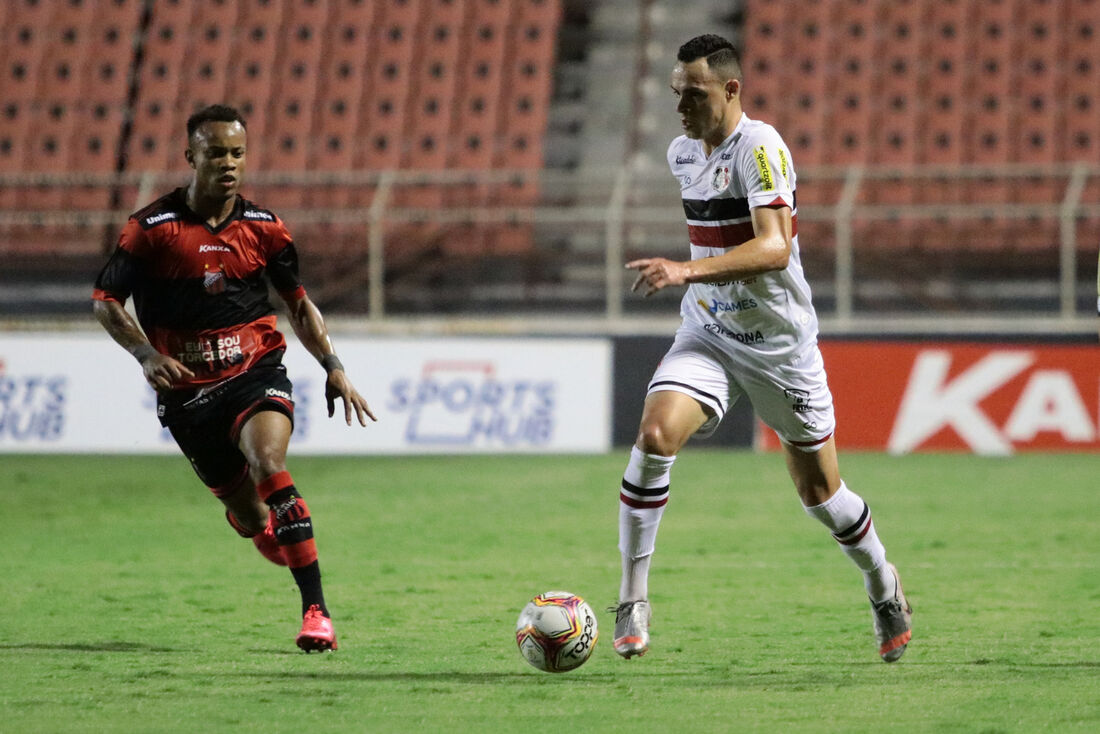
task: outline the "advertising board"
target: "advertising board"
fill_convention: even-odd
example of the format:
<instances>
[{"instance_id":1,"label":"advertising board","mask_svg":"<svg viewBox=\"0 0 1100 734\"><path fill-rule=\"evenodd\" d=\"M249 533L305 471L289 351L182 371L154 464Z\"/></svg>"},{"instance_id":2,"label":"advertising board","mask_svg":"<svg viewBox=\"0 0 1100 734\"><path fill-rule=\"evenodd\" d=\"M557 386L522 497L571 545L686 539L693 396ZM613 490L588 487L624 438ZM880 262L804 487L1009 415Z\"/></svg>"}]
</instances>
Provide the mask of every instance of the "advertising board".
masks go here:
<instances>
[{"instance_id":1,"label":"advertising board","mask_svg":"<svg viewBox=\"0 0 1100 734\"><path fill-rule=\"evenodd\" d=\"M295 423L292 451L317 454L402 453L605 452L610 446L611 343L601 339L425 339L339 338L337 347L349 375L380 420L366 428L345 425L339 402L336 417L328 419L322 368L292 339L284 361L294 385ZM176 447L155 416L155 394L145 383L136 362L104 334L45 334L0 334L0 452L171 452Z\"/></svg>"},{"instance_id":2,"label":"advertising board","mask_svg":"<svg viewBox=\"0 0 1100 734\"><path fill-rule=\"evenodd\" d=\"M836 442L839 448L885 450L895 453L936 450L961 451L985 455L1007 455L1019 451L1100 451L1100 345L1077 345L844 341L826 341L821 344L837 414ZM761 426L756 445L766 448L778 448L776 434Z\"/></svg>"}]
</instances>

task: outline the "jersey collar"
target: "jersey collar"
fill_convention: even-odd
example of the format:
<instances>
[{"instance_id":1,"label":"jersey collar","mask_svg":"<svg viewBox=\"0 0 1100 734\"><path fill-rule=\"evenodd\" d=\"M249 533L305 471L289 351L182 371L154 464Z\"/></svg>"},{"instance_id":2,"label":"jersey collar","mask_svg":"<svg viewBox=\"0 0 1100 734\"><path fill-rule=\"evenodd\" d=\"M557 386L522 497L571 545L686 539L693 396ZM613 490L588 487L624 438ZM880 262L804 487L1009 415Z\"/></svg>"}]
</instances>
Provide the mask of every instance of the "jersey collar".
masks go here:
<instances>
[{"instance_id":1,"label":"jersey collar","mask_svg":"<svg viewBox=\"0 0 1100 734\"><path fill-rule=\"evenodd\" d=\"M175 193L180 212L185 216L204 227L210 234L218 234L235 221L242 219L245 207L243 197L238 193L235 197L234 207L229 215L215 227L209 226L206 221L187 205L186 187L179 187Z\"/></svg>"}]
</instances>

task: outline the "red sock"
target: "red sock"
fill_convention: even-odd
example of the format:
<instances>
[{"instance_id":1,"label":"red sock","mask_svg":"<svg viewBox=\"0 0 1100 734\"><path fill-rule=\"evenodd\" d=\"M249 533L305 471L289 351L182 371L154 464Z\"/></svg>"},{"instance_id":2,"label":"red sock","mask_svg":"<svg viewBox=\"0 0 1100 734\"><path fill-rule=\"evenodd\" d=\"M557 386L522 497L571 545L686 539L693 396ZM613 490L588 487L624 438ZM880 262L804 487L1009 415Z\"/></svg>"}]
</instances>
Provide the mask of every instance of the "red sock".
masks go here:
<instances>
[{"instance_id":1,"label":"red sock","mask_svg":"<svg viewBox=\"0 0 1100 734\"><path fill-rule=\"evenodd\" d=\"M271 509L272 528L290 569L307 566L317 560L317 555L310 512L308 506L296 489L290 474L284 471L271 476L259 483L257 490L260 496Z\"/></svg>"},{"instance_id":2,"label":"red sock","mask_svg":"<svg viewBox=\"0 0 1100 734\"><path fill-rule=\"evenodd\" d=\"M301 592L303 613L312 605L317 604L328 617L328 612L324 601L311 517L308 506L296 489L289 473L284 471L267 478L256 485L259 495L271 509L271 521L276 540Z\"/></svg>"}]
</instances>

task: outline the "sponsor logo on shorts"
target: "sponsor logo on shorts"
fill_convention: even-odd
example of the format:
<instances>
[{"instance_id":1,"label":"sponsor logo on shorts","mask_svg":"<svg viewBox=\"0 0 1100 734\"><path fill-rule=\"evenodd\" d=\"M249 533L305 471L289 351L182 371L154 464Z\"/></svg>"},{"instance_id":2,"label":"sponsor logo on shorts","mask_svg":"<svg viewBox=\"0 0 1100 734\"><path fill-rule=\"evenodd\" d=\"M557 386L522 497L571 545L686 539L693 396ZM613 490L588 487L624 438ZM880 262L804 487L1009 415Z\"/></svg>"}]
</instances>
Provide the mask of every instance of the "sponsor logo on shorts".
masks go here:
<instances>
[{"instance_id":1,"label":"sponsor logo on shorts","mask_svg":"<svg viewBox=\"0 0 1100 734\"><path fill-rule=\"evenodd\" d=\"M792 409L797 413L808 413L812 411L812 407L809 404L809 392L801 389L784 389L784 397L791 402ZM811 427L807 425L804 427Z\"/></svg>"},{"instance_id":2,"label":"sponsor logo on shorts","mask_svg":"<svg viewBox=\"0 0 1100 734\"><path fill-rule=\"evenodd\" d=\"M762 344L767 341L761 331L749 332L736 332L716 323L708 323L703 326L704 330L716 335L723 336L737 341L744 344Z\"/></svg>"},{"instance_id":3,"label":"sponsor logo on shorts","mask_svg":"<svg viewBox=\"0 0 1100 734\"><path fill-rule=\"evenodd\" d=\"M775 186L773 177L764 145L755 147L753 154L761 180L761 191L767 191L774 190Z\"/></svg>"},{"instance_id":4,"label":"sponsor logo on shorts","mask_svg":"<svg viewBox=\"0 0 1100 734\"><path fill-rule=\"evenodd\" d=\"M284 399L288 401L292 401L292 396L288 392L276 389L277 388L267 388L265 391L265 397L276 397Z\"/></svg>"}]
</instances>

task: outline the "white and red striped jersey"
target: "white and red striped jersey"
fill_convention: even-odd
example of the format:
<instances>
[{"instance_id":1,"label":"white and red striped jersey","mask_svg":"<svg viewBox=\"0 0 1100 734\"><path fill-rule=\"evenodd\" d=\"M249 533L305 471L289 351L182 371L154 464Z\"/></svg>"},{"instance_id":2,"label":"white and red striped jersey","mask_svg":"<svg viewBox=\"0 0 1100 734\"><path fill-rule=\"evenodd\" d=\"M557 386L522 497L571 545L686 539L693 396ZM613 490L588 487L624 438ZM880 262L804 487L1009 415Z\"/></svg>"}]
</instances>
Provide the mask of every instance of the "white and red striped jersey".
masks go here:
<instances>
[{"instance_id":1,"label":"white and red striped jersey","mask_svg":"<svg viewBox=\"0 0 1100 734\"><path fill-rule=\"evenodd\" d=\"M722 254L755 237L750 214L752 207L785 205L792 210L793 239L788 268L740 281L691 284L682 301L681 314L686 322L697 325L728 346L727 351L752 357L785 358L801 353L805 346L816 342L818 324L800 259L797 231L796 177L790 152L774 127L743 115L733 133L707 156L701 141L682 136L673 140L668 149L668 165L680 184L693 260Z\"/></svg>"}]
</instances>

